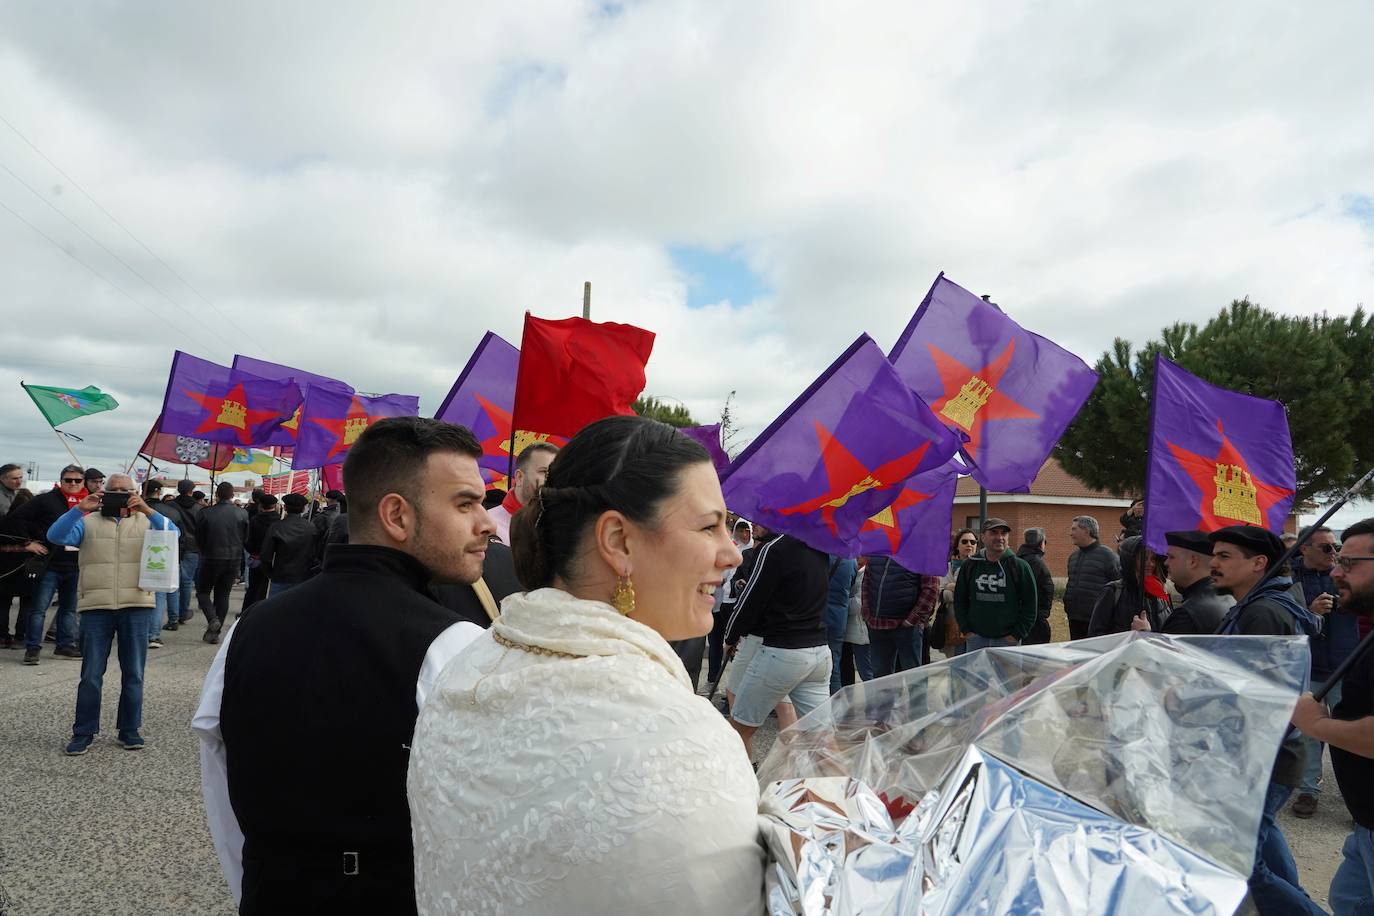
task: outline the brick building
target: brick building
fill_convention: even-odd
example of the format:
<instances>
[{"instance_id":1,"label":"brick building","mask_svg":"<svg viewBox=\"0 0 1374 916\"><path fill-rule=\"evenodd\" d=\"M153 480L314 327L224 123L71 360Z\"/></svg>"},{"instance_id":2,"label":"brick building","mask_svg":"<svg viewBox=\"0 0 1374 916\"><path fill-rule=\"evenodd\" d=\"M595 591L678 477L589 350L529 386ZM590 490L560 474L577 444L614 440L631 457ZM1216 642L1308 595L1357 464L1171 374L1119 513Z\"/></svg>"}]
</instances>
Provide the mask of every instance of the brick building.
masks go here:
<instances>
[{"instance_id":1,"label":"brick building","mask_svg":"<svg viewBox=\"0 0 1374 916\"><path fill-rule=\"evenodd\" d=\"M1069 473L1052 457L1043 465L1028 493L1009 494L988 492L988 515L1006 520L1013 530L1012 547L1020 546L1022 530L1031 527L1045 528L1047 539L1045 558L1051 572L1056 577L1067 576L1067 558L1074 548L1067 534L1072 520L1075 516L1088 515L1098 519L1104 544L1114 547L1116 535L1121 529L1120 517L1130 505L1133 497L1093 489ZM959 479L954 501L952 521L955 530L961 527L977 528L979 513L979 486L970 476Z\"/></svg>"}]
</instances>

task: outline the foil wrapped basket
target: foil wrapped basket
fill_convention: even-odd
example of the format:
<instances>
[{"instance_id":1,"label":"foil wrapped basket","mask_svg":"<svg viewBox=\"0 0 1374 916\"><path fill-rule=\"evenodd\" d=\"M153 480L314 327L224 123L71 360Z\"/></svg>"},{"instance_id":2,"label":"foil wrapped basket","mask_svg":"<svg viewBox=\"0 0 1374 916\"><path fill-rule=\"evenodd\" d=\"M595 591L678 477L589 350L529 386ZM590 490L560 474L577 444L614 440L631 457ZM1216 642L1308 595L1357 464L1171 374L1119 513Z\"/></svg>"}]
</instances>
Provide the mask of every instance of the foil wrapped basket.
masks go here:
<instances>
[{"instance_id":1,"label":"foil wrapped basket","mask_svg":"<svg viewBox=\"0 0 1374 916\"><path fill-rule=\"evenodd\" d=\"M1060 645L989 649L848 688L783 734L760 770L769 853L768 904L769 914L1232 913L1244 898L1268 778L1296 696L1305 687L1309 660L1305 637L1174 637L1130 633Z\"/></svg>"}]
</instances>

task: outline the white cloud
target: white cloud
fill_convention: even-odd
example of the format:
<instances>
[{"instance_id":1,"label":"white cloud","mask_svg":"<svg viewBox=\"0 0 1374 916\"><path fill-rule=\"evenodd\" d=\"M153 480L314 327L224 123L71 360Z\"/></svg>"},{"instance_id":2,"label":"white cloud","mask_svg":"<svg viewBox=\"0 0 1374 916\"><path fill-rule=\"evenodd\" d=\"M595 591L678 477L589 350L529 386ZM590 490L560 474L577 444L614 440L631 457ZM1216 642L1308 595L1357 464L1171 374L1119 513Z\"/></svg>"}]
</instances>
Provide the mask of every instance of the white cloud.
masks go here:
<instances>
[{"instance_id":1,"label":"white cloud","mask_svg":"<svg viewBox=\"0 0 1374 916\"><path fill-rule=\"evenodd\" d=\"M1172 320L1202 321L1242 294L1283 312L1349 311L1372 286L1371 229L1348 211L1350 195L1374 196L1374 88L1362 71L1374 10L1353 1L1300 9L1286 4L893 4L852 7L778 2L753 4L639 3L608 12L596 4L260 4L97 7L69 16L35 4L0 12L0 111L232 321L224 319L117 227L9 129L0 124L0 161L175 300L179 309L0 171L0 200L130 293L132 302L0 209L0 270L14 319L0 333L0 367L17 381L102 386L122 399L121 410L72 424L92 464L130 456L154 417L173 348L220 360L239 350L345 378L364 390L418 393L431 411L486 328L518 341L521 313L576 314L583 279L593 280L595 318L633 322L659 332L648 392L681 400L706 421L735 388L746 427L756 432L861 330L890 345L939 269L1092 362L1116 334L1141 342ZM770 291L763 299L690 310L669 245L739 250ZM35 458L54 470L65 455L16 387L0 404L7 460Z\"/></svg>"}]
</instances>

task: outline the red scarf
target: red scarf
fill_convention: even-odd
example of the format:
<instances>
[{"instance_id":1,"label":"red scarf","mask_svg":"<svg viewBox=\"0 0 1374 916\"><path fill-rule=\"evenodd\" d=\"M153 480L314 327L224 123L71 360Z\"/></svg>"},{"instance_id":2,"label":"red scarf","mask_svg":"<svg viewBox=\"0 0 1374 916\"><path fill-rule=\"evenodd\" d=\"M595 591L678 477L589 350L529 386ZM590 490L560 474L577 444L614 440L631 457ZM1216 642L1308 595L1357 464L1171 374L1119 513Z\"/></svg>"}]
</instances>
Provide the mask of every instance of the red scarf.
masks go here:
<instances>
[{"instance_id":1,"label":"red scarf","mask_svg":"<svg viewBox=\"0 0 1374 916\"><path fill-rule=\"evenodd\" d=\"M1167 599L1167 593L1161 580L1153 575L1149 575L1145 577L1144 586L1144 590L1147 595L1159 599Z\"/></svg>"},{"instance_id":2,"label":"red scarf","mask_svg":"<svg viewBox=\"0 0 1374 916\"><path fill-rule=\"evenodd\" d=\"M506 495L501 504L502 508L506 509L512 517L523 505L515 495L512 488Z\"/></svg>"},{"instance_id":3,"label":"red scarf","mask_svg":"<svg viewBox=\"0 0 1374 916\"><path fill-rule=\"evenodd\" d=\"M90 493L84 486L76 495L68 494L62 490L60 485L53 488L62 493L67 502L69 510L81 502Z\"/></svg>"}]
</instances>

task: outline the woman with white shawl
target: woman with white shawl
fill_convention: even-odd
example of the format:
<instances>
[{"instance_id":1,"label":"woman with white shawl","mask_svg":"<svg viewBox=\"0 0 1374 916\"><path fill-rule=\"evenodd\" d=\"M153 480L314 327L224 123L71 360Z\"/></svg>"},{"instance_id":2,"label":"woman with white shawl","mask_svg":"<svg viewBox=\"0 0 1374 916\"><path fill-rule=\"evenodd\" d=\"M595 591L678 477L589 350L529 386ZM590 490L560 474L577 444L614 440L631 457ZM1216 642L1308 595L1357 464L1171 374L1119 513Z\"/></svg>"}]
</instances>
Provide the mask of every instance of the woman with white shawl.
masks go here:
<instances>
[{"instance_id":1,"label":"woman with white shawl","mask_svg":"<svg viewBox=\"0 0 1374 916\"><path fill-rule=\"evenodd\" d=\"M668 641L704 635L711 629L714 592L741 557L731 538L716 472L702 446L665 425L638 417L610 417L588 426L559 452L538 495L513 518L511 537L517 573L530 592L508 596L494 625L445 668L417 720L408 781L420 913L535 914L546 913L759 914L763 905L763 851L759 840L757 782L738 736L704 698L697 696Z\"/></svg>"}]
</instances>

